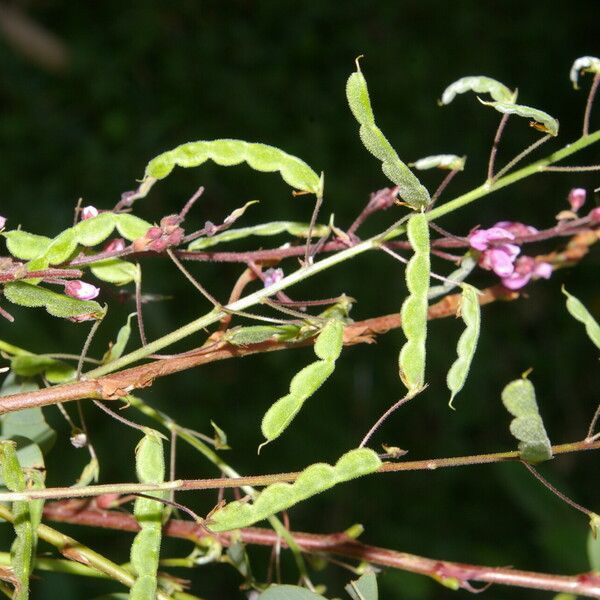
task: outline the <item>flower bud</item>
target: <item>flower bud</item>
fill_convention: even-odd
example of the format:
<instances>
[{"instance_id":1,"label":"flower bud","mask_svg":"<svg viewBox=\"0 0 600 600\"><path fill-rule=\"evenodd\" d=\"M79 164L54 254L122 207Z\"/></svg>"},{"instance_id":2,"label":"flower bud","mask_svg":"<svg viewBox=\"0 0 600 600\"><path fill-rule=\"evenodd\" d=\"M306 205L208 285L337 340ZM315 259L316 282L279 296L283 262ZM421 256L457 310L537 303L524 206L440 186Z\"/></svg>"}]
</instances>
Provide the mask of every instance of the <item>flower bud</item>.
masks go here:
<instances>
[{"instance_id":1,"label":"flower bud","mask_svg":"<svg viewBox=\"0 0 600 600\"><path fill-rule=\"evenodd\" d=\"M600 222L600 207L596 207L590 211L589 215L588 215L591 221L594 222Z\"/></svg>"},{"instance_id":2,"label":"flower bud","mask_svg":"<svg viewBox=\"0 0 600 600\"><path fill-rule=\"evenodd\" d=\"M90 284L80 280L74 280L66 283L64 288L67 295L80 300L91 300L97 297L100 291L100 289Z\"/></svg>"},{"instance_id":3,"label":"flower bud","mask_svg":"<svg viewBox=\"0 0 600 600\"><path fill-rule=\"evenodd\" d=\"M123 238L115 238L107 243L104 247L104 252L117 252L121 251L125 249L125 242Z\"/></svg>"},{"instance_id":4,"label":"flower bud","mask_svg":"<svg viewBox=\"0 0 600 600\"><path fill-rule=\"evenodd\" d=\"M284 271L280 268L270 268L265 271L263 283L265 288L270 286L280 281L284 276Z\"/></svg>"},{"instance_id":5,"label":"flower bud","mask_svg":"<svg viewBox=\"0 0 600 600\"><path fill-rule=\"evenodd\" d=\"M569 204L573 212L577 212L584 204L586 200L586 190L582 188L574 188L569 192L568 199Z\"/></svg>"},{"instance_id":6,"label":"flower bud","mask_svg":"<svg viewBox=\"0 0 600 600\"><path fill-rule=\"evenodd\" d=\"M5 226L6 222L6 218L2 216L0 216L0 229L3 229Z\"/></svg>"},{"instance_id":7,"label":"flower bud","mask_svg":"<svg viewBox=\"0 0 600 600\"><path fill-rule=\"evenodd\" d=\"M85 220L98 216L99 212L98 211L94 206L90 205L85 207L81 210L81 220Z\"/></svg>"}]
</instances>

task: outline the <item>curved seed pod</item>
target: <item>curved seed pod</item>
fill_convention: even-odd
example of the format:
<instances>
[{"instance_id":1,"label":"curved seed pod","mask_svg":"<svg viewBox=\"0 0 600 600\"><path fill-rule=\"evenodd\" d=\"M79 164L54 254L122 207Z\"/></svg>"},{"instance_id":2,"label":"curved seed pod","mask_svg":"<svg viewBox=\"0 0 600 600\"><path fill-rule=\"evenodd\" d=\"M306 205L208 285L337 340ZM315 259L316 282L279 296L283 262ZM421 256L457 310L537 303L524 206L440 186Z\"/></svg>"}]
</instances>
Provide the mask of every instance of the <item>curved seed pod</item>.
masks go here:
<instances>
[{"instance_id":1,"label":"curved seed pod","mask_svg":"<svg viewBox=\"0 0 600 600\"><path fill-rule=\"evenodd\" d=\"M346 95L351 111L360 125L359 134L364 145L372 154L382 162L382 170L387 177L399 187L399 194L403 200L414 209L422 208L428 205L430 201L430 196L427 190L407 166L402 162L394 149L376 124L370 101L367 83L361 71L357 60L357 71L351 74L346 84Z\"/></svg>"},{"instance_id":2,"label":"curved seed pod","mask_svg":"<svg viewBox=\"0 0 600 600\"><path fill-rule=\"evenodd\" d=\"M573 84L574 89L579 89L578 80L580 73L592 73L596 74L600 73L600 58L592 56L584 56L576 59L573 64L570 71L570 79Z\"/></svg>"},{"instance_id":3,"label":"curved seed pod","mask_svg":"<svg viewBox=\"0 0 600 600\"><path fill-rule=\"evenodd\" d=\"M528 379L522 378L508 384L502 392L502 401L507 410L515 417L510 425L510 430L513 436L519 440L519 449L522 460L531 463L541 462L552 458L552 449L538 407L533 385Z\"/></svg>"},{"instance_id":4,"label":"curved seed pod","mask_svg":"<svg viewBox=\"0 0 600 600\"><path fill-rule=\"evenodd\" d=\"M281 221L279 222L274 222L236 229L230 229L214 236L200 238L191 242L188 247L190 251L203 249L214 246L220 243L233 241L251 236L270 236L285 233L298 237L308 237L309 225L304 223L296 222ZM315 237L320 237L326 234L329 230L328 226L318 224L314 226L312 233Z\"/></svg>"},{"instance_id":5,"label":"curved seed pod","mask_svg":"<svg viewBox=\"0 0 600 600\"><path fill-rule=\"evenodd\" d=\"M584 324L587 333L589 337L596 346L600 349L600 326L580 300L566 291L564 287L562 289L563 294L567 297L566 306L568 311L575 319Z\"/></svg>"},{"instance_id":6,"label":"curved seed pod","mask_svg":"<svg viewBox=\"0 0 600 600\"><path fill-rule=\"evenodd\" d=\"M424 214L420 213L410 217L407 227L408 238L414 253L406 268L406 281L409 293L401 308L401 325L407 340L401 350L399 358L399 371L401 380L410 392L416 392L424 386L425 380L425 346L427 330L428 302L427 297L429 289L430 267L430 258L429 231L427 219Z\"/></svg>"},{"instance_id":7,"label":"curved seed pod","mask_svg":"<svg viewBox=\"0 0 600 600\"><path fill-rule=\"evenodd\" d=\"M223 339L231 344L238 346L245 346L259 343L271 340L286 341L295 338L299 333L300 327L296 325L284 325L278 326L259 325L255 326L236 328L226 333Z\"/></svg>"},{"instance_id":8,"label":"curved seed pod","mask_svg":"<svg viewBox=\"0 0 600 600\"><path fill-rule=\"evenodd\" d=\"M74 318L86 315L91 319L102 319L107 310L94 301L84 301L53 292L46 288L19 281L7 283L4 287L4 294L7 299L17 305L29 307L44 307L48 313L54 316L64 318Z\"/></svg>"},{"instance_id":9,"label":"curved seed pod","mask_svg":"<svg viewBox=\"0 0 600 600\"><path fill-rule=\"evenodd\" d=\"M554 136L558 135L559 126L558 121L548 114L540 110L528 106L515 104L511 102L489 102L479 99L482 104L493 107L497 111L504 114L513 114L532 119L530 125L536 129Z\"/></svg>"},{"instance_id":10,"label":"curved seed pod","mask_svg":"<svg viewBox=\"0 0 600 600\"><path fill-rule=\"evenodd\" d=\"M220 532L249 526L290 507L301 501L341 483L376 471L381 465L381 461L375 451L365 448L350 451L342 456L334 466L324 463L317 463L310 466L301 473L293 484L283 483L275 483L264 489L256 498L253 503L237 501L229 503L223 508L212 514L209 527L213 532Z\"/></svg>"},{"instance_id":11,"label":"curved seed pod","mask_svg":"<svg viewBox=\"0 0 600 600\"><path fill-rule=\"evenodd\" d=\"M471 91L479 94L488 92L494 101L510 102L515 100L516 94L503 84L489 77L483 76L466 76L452 83L445 89L439 102L440 105L446 105L452 102L456 95Z\"/></svg>"},{"instance_id":12,"label":"curved seed pod","mask_svg":"<svg viewBox=\"0 0 600 600\"><path fill-rule=\"evenodd\" d=\"M246 162L252 169L264 172L279 172L286 183L296 189L322 195L322 184L320 178L304 161L272 146L232 139L220 139L211 141L198 141L183 144L152 159L147 165L143 182L135 196L137 198L145 196L155 182L168 176L176 165L186 168L199 166L209 159L222 166L231 166Z\"/></svg>"},{"instance_id":13,"label":"curved seed pod","mask_svg":"<svg viewBox=\"0 0 600 600\"><path fill-rule=\"evenodd\" d=\"M29 596L29 579L32 568L32 560L35 544L35 531L39 522L39 513L41 513L41 501L34 501L21 501L13 503L12 509L16 538L11 548L11 566L16 578L14 600L27 600ZM10 491L21 492L26 490L27 486L24 474L17 458L16 445L13 441L0 441L0 458L1 474L5 485Z\"/></svg>"},{"instance_id":14,"label":"curved seed pod","mask_svg":"<svg viewBox=\"0 0 600 600\"><path fill-rule=\"evenodd\" d=\"M159 501L141 497L136 499L134 507L134 514L141 528L134 540L131 547L131 566L137 578L130 592L130 600L145 600L156 597L157 587L157 573L159 561L161 538L162 522L164 511L164 505ZM143 483L158 484L164 482L164 457L161 437L154 431L149 428L136 449L136 469L139 481ZM161 492L151 492L147 494L161 498Z\"/></svg>"},{"instance_id":15,"label":"curved seed pod","mask_svg":"<svg viewBox=\"0 0 600 600\"><path fill-rule=\"evenodd\" d=\"M466 381L476 349L480 331L480 305L478 299L478 292L472 285L464 284L462 292L460 308L460 313L465 325L465 329L459 339L457 346L457 358L450 368L447 375L447 385L451 393L449 404L453 409L452 403L455 397L462 389Z\"/></svg>"},{"instance_id":16,"label":"curved seed pod","mask_svg":"<svg viewBox=\"0 0 600 600\"><path fill-rule=\"evenodd\" d=\"M330 319L319 333L314 346L315 354L321 359L305 367L293 377L290 384L289 393L275 402L266 412L261 423L261 430L267 443L279 437L291 422L309 397L313 395L321 385L325 382L335 369L335 363L341 352L343 345L344 323L338 319Z\"/></svg>"},{"instance_id":17,"label":"curved seed pod","mask_svg":"<svg viewBox=\"0 0 600 600\"><path fill-rule=\"evenodd\" d=\"M468 251L462 258L459 268L448 275L446 281L440 285L429 287L428 300L432 300L449 292L465 280L467 276L471 273L477 264L477 260L474 256L472 251Z\"/></svg>"},{"instance_id":18,"label":"curved seed pod","mask_svg":"<svg viewBox=\"0 0 600 600\"><path fill-rule=\"evenodd\" d=\"M462 157L452 154L442 154L440 155L427 156L418 160L413 163L409 163L409 166L419 170L425 170L435 168L450 170L456 170L463 171L467 157Z\"/></svg>"}]
</instances>

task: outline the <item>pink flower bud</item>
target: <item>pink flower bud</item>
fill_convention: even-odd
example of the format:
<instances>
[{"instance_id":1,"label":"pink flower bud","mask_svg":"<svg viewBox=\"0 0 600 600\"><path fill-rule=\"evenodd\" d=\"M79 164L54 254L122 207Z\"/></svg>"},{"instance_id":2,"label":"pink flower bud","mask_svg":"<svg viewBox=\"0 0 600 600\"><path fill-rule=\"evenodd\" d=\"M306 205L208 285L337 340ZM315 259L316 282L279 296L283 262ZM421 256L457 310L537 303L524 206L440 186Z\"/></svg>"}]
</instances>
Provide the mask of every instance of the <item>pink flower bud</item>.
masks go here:
<instances>
[{"instance_id":1,"label":"pink flower bud","mask_svg":"<svg viewBox=\"0 0 600 600\"><path fill-rule=\"evenodd\" d=\"M95 498L95 502L98 508L106 510L112 508L119 506L119 502L120 494L116 493L108 493L99 495Z\"/></svg>"},{"instance_id":2,"label":"pink flower bud","mask_svg":"<svg viewBox=\"0 0 600 600\"><path fill-rule=\"evenodd\" d=\"M2 216L0 216L0 229L3 229L5 226L6 222L6 218Z\"/></svg>"},{"instance_id":3,"label":"pink flower bud","mask_svg":"<svg viewBox=\"0 0 600 600\"><path fill-rule=\"evenodd\" d=\"M596 207L590 211L589 215L588 215L591 221L594 222L600 222L600 207Z\"/></svg>"},{"instance_id":4,"label":"pink flower bud","mask_svg":"<svg viewBox=\"0 0 600 600\"><path fill-rule=\"evenodd\" d=\"M568 199L569 204L573 212L577 212L584 204L586 200L586 190L582 188L574 188L569 192Z\"/></svg>"},{"instance_id":5,"label":"pink flower bud","mask_svg":"<svg viewBox=\"0 0 600 600\"><path fill-rule=\"evenodd\" d=\"M150 240L154 240L158 239L162 236L163 232L161 228L156 226L154 226L149 228L144 237Z\"/></svg>"},{"instance_id":6,"label":"pink flower bud","mask_svg":"<svg viewBox=\"0 0 600 600\"><path fill-rule=\"evenodd\" d=\"M164 252L167 248L169 244L166 239L161 238L158 239L154 240L147 244L146 249L156 252Z\"/></svg>"},{"instance_id":7,"label":"pink flower bud","mask_svg":"<svg viewBox=\"0 0 600 600\"><path fill-rule=\"evenodd\" d=\"M265 275L263 282L265 288L270 286L280 281L284 276L284 271L280 268L270 268L265 271L264 275Z\"/></svg>"},{"instance_id":8,"label":"pink flower bud","mask_svg":"<svg viewBox=\"0 0 600 600\"><path fill-rule=\"evenodd\" d=\"M81 210L81 220L85 220L98 216L99 212L98 211L94 206L90 205L85 207Z\"/></svg>"},{"instance_id":9,"label":"pink flower bud","mask_svg":"<svg viewBox=\"0 0 600 600\"><path fill-rule=\"evenodd\" d=\"M513 236L518 237L523 237L534 234L538 233L538 231L535 227L518 222L506 221L502 221L495 224L494 228L498 227L506 230L513 234Z\"/></svg>"},{"instance_id":10,"label":"pink flower bud","mask_svg":"<svg viewBox=\"0 0 600 600\"><path fill-rule=\"evenodd\" d=\"M175 214L176 215L171 215L163 217L160 222L160 226L164 229L175 227L177 227L181 221L179 215Z\"/></svg>"},{"instance_id":11,"label":"pink flower bud","mask_svg":"<svg viewBox=\"0 0 600 600\"><path fill-rule=\"evenodd\" d=\"M537 262L534 268L533 275L536 278L540 278L549 279L553 271L552 264L545 262Z\"/></svg>"},{"instance_id":12,"label":"pink flower bud","mask_svg":"<svg viewBox=\"0 0 600 600\"><path fill-rule=\"evenodd\" d=\"M104 247L104 252L116 252L121 251L125 249L125 243L124 239L120 238L115 238L107 243Z\"/></svg>"},{"instance_id":13,"label":"pink flower bud","mask_svg":"<svg viewBox=\"0 0 600 600\"><path fill-rule=\"evenodd\" d=\"M181 227L177 227L167 235L166 240L169 246L178 246L182 242L184 235L184 231Z\"/></svg>"},{"instance_id":14,"label":"pink flower bud","mask_svg":"<svg viewBox=\"0 0 600 600\"><path fill-rule=\"evenodd\" d=\"M64 288L67 295L80 300L91 300L97 297L100 291L100 289L90 284L80 280L74 280L66 283Z\"/></svg>"}]
</instances>

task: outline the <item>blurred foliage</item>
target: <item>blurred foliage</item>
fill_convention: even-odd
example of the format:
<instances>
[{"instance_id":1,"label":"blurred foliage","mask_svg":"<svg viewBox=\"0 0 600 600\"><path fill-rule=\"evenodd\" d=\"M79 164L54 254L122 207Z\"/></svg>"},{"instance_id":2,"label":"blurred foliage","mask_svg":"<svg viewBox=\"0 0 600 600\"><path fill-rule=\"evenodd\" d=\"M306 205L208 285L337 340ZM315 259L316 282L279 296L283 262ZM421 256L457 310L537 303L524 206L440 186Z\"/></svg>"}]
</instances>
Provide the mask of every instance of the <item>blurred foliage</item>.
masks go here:
<instances>
[{"instance_id":1,"label":"blurred foliage","mask_svg":"<svg viewBox=\"0 0 600 600\"><path fill-rule=\"evenodd\" d=\"M594 1L484 3L474 0L455 3L405 1L285 2L275 0L100 2L96 3L32 0L14 3L65 46L65 66L47 70L0 35L1 213L30 231L50 235L68 226L76 199L108 209L123 191L134 188L148 159L160 152L188 140L234 137L272 144L300 157L327 176L323 219L333 211L340 226L348 226L374 190L387 185L378 163L363 150L344 97L344 83L360 53L380 125L405 161L436 153L467 154L466 169L443 195L447 199L482 182L498 115L466 96L449 106L439 109L435 102L447 84L466 74L487 74L521 91L518 99L559 117L562 131L556 146L578 135L586 91L573 92L567 75L574 57L597 53L597 24L591 17ZM549 282L537 282L518 303L484 308L480 348L456 413L449 410L444 380L461 326L452 320L432 322L428 358L430 389L389 421L375 440L408 448L412 458L503 450L514 446L499 396L504 385L531 367L541 412L553 443L582 438L598 398L597 357L580 327L566 313L559 285L564 282L597 315L600 307L597 250L580 268L558 272ZM300 506L291 513L294 529L328 532L362 521L367 542L440 558L568 573L586 571L586 519L553 497L516 464L366 478ZM219 363L160 381L143 396L187 426L210 433L211 417L226 431L232 448L226 458L242 473L289 471L319 460L332 461L357 444L374 419L402 393L395 360L403 337L398 330L380 339L377 345L345 350L330 381L310 400L288 434L256 457L261 415L287 388L291 375L310 359L310 349ZM139 204L139 215L152 221L179 209L200 184L207 191L187 222L190 230L220 219L250 199L262 200L246 213L241 225L277 219L308 219L313 206L304 196L294 199L276 175L255 175L246 168L222 169L210 164L199 169L176 172ZM463 235L476 224L488 226L500 219L520 220L538 227L550 226L571 187L597 187L597 176L550 174L531 178L441 221L442 226ZM296 298L347 294L359 299L352 316L357 319L398 310L405 293L401 267L387 256L364 255L293 290ZM151 339L205 312L208 305L170 265L148 259L144 271L144 292L176 297L144 306ZM53 321L43 313L15 310L16 324L0 323L1 337L35 352L80 351L88 327ZM102 482L133 480L133 449L140 436L86 405L92 438L102 461ZM598 487L592 484L597 455L563 456L540 469L552 482L582 504L598 509ZM421 577L386 570L379 578L381 597L421 600L468 596L466 591L451 592ZM85 598L116 590L114 584L45 573L33 582L33 598ZM181 572L205 598L238 599L240 578L225 566L211 566ZM75 479L88 458L62 435L48 458L48 486ZM64 531L125 562L132 536L61 526ZM192 271L223 301L240 266L197 264ZM500 166L539 135L518 119L509 122L499 153ZM91 350L101 356L134 305L128 300L110 314ZM216 471L180 444L178 477L215 476ZM315 578L339 596L349 574L334 566ZM179 499L200 512L212 509L217 495L189 493ZM546 593L505 589L487 591L487 598L547 598ZM251 550L256 577L266 577L267 550ZM168 540L165 556L184 555L190 544ZM50 423L65 434L69 431L56 410L46 410ZM391 221L389 212L365 226L364 236ZM440 173L426 173L423 182L434 188ZM592 150L576 158L581 163L597 162ZM434 261L433 270L452 270Z\"/></svg>"}]
</instances>

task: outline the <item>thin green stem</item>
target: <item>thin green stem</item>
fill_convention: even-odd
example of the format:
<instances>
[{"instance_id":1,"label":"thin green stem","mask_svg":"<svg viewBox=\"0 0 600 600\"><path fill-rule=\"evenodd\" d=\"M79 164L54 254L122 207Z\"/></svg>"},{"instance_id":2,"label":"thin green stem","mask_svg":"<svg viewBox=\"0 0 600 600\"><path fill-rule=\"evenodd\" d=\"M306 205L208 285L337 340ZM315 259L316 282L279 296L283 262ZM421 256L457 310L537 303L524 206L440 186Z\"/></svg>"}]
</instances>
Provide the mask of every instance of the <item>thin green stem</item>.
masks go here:
<instances>
[{"instance_id":1,"label":"thin green stem","mask_svg":"<svg viewBox=\"0 0 600 600\"><path fill-rule=\"evenodd\" d=\"M112 362L85 373L84 379L90 379L111 373L160 351L164 348L216 323L226 315L226 311L241 311L259 303L264 299L365 252L379 247L382 242L395 238L404 233L404 226L399 226L348 248L317 262L303 267L265 289L259 290L226 306L224 310L216 309L154 341ZM472 202L536 173L543 171L545 167L561 160L583 149L600 140L600 130L585 136L575 142L532 164L505 176L492 183L487 182L471 191L441 205L427 213L427 219L431 221L464 207Z\"/></svg>"}]
</instances>

